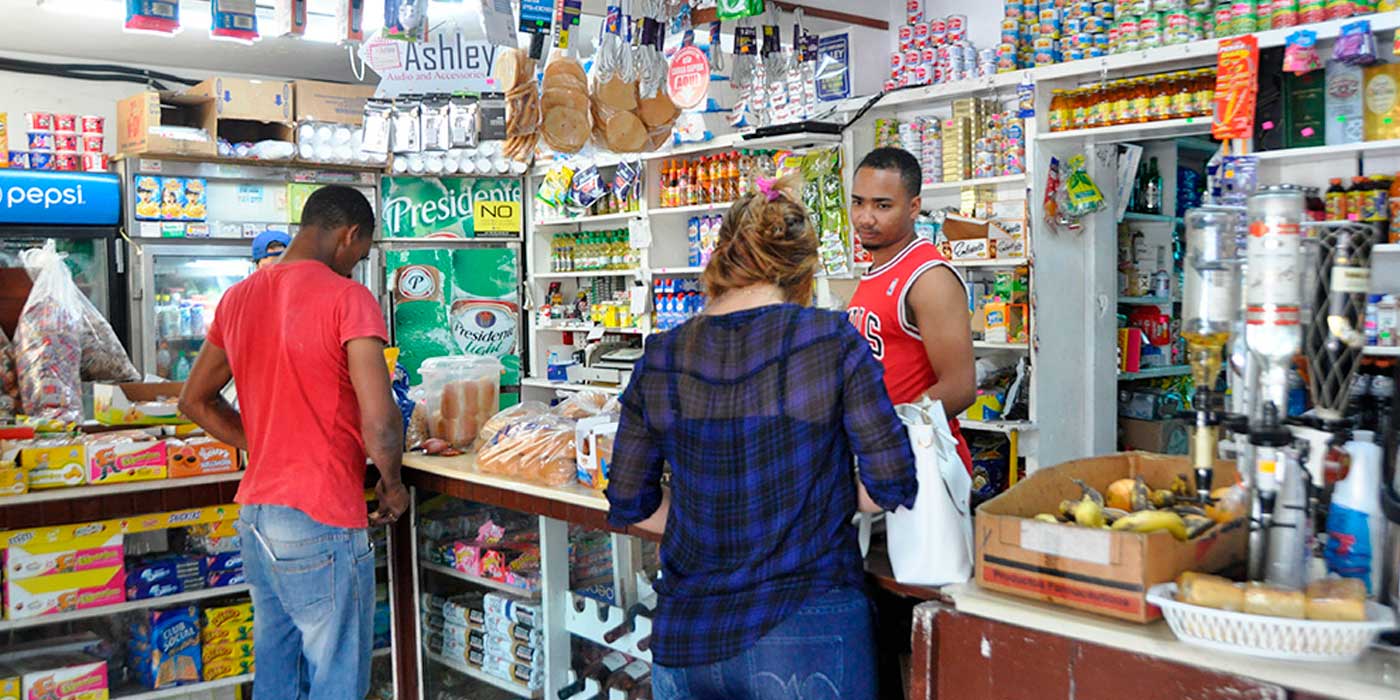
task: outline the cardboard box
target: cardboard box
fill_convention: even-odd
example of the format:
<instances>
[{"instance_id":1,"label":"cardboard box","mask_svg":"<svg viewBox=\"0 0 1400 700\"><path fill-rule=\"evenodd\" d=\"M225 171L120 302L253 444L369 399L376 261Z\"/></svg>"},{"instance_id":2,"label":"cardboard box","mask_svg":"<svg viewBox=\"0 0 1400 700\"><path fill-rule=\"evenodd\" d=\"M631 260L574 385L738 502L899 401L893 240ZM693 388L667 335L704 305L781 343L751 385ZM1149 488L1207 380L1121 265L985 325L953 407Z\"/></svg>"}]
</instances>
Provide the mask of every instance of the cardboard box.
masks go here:
<instances>
[{"instance_id":1,"label":"cardboard box","mask_svg":"<svg viewBox=\"0 0 1400 700\"><path fill-rule=\"evenodd\" d=\"M212 98L171 92L146 91L120 101L117 107L117 152L128 155L183 155L209 157L217 156L214 104ZM187 127L203 130L204 139L196 139L181 131L174 131L164 127Z\"/></svg>"},{"instance_id":2,"label":"cardboard box","mask_svg":"<svg viewBox=\"0 0 1400 700\"><path fill-rule=\"evenodd\" d=\"M21 679L22 697L26 700L106 700L110 697L107 662L82 653L69 653L29 657L17 662L16 666L22 671Z\"/></svg>"},{"instance_id":3,"label":"cardboard box","mask_svg":"<svg viewBox=\"0 0 1400 700\"><path fill-rule=\"evenodd\" d=\"M1135 622L1147 622L1160 618L1160 610L1146 603L1146 591L1153 585L1173 580L1183 571L1219 572L1244 560L1249 526L1244 518L1217 527L1195 539L1181 543L1164 531L1148 534L1089 529L1067 524L1052 524L1033 520L1037 513L1054 513L1062 499L1079 499L1082 490L1071 480L1077 478L1102 491L1114 480L1142 475L1152 487L1165 487L1178 473L1193 479L1188 459L1136 452L1081 459L1042 469L977 509L975 526L977 547L976 580L984 588ZM1232 462L1217 461L1215 483L1233 483L1237 475Z\"/></svg>"},{"instance_id":4,"label":"cardboard box","mask_svg":"<svg viewBox=\"0 0 1400 700\"><path fill-rule=\"evenodd\" d=\"M20 700L22 684L21 677L17 675L8 675L13 672L6 669L0 669L0 686L0 700Z\"/></svg>"},{"instance_id":5,"label":"cardboard box","mask_svg":"<svg viewBox=\"0 0 1400 700\"><path fill-rule=\"evenodd\" d=\"M1156 420L1147 421L1121 417L1118 424L1121 431L1123 449L1149 452L1170 455L1185 455L1189 453L1190 439L1188 426L1184 421L1176 419Z\"/></svg>"},{"instance_id":6,"label":"cardboard box","mask_svg":"<svg viewBox=\"0 0 1400 700\"><path fill-rule=\"evenodd\" d=\"M97 533L55 543L37 540L11 546L5 552L5 575L7 579L18 580L67 573L123 566L124 559L123 537L121 533Z\"/></svg>"},{"instance_id":7,"label":"cardboard box","mask_svg":"<svg viewBox=\"0 0 1400 700\"><path fill-rule=\"evenodd\" d=\"M21 495L28 492L29 488L28 472L18 467L0 467L0 497L7 496Z\"/></svg>"},{"instance_id":8,"label":"cardboard box","mask_svg":"<svg viewBox=\"0 0 1400 700\"><path fill-rule=\"evenodd\" d=\"M356 85L308 80L293 80L296 121L315 121L357 125L362 123L365 102L375 94L375 85Z\"/></svg>"},{"instance_id":9,"label":"cardboard box","mask_svg":"<svg viewBox=\"0 0 1400 700\"><path fill-rule=\"evenodd\" d=\"M949 242L953 260L984 260L996 257L996 249L988 235L988 221L949 214L945 221L943 232Z\"/></svg>"},{"instance_id":10,"label":"cardboard box","mask_svg":"<svg viewBox=\"0 0 1400 700\"><path fill-rule=\"evenodd\" d=\"M988 227L988 238L995 243L996 257L1003 258L1026 257L1029 252L1027 248L1026 223L1025 219L1003 219L989 222Z\"/></svg>"},{"instance_id":11,"label":"cardboard box","mask_svg":"<svg viewBox=\"0 0 1400 700\"><path fill-rule=\"evenodd\" d=\"M232 446L208 437L199 437L184 441L174 440L169 441L168 450L169 478L183 478L237 472L240 467L240 452Z\"/></svg>"},{"instance_id":12,"label":"cardboard box","mask_svg":"<svg viewBox=\"0 0 1400 700\"><path fill-rule=\"evenodd\" d=\"M132 438L104 440L99 437L88 443L88 460L87 483L92 484L116 483L162 479L166 478L168 460L166 443L162 441L140 440Z\"/></svg>"},{"instance_id":13,"label":"cardboard box","mask_svg":"<svg viewBox=\"0 0 1400 700\"><path fill-rule=\"evenodd\" d=\"M98 422L107 425L155 425L189 423L188 419L179 414L176 402L183 387L183 382L142 383L137 382L117 384L97 383L93 384L94 417Z\"/></svg>"},{"instance_id":14,"label":"cardboard box","mask_svg":"<svg viewBox=\"0 0 1400 700\"><path fill-rule=\"evenodd\" d=\"M220 120L230 119L263 122L291 122L295 115L291 82L248 79L222 76L208 79L186 90L186 94L208 98L213 101L214 116Z\"/></svg>"},{"instance_id":15,"label":"cardboard box","mask_svg":"<svg viewBox=\"0 0 1400 700\"><path fill-rule=\"evenodd\" d=\"M1400 64L1374 64L1363 69L1364 140L1368 141L1400 138Z\"/></svg>"},{"instance_id":16,"label":"cardboard box","mask_svg":"<svg viewBox=\"0 0 1400 700\"><path fill-rule=\"evenodd\" d=\"M125 602L124 571L121 566L16 580L5 581L6 600L5 610L7 619L15 620L98 607Z\"/></svg>"},{"instance_id":17,"label":"cardboard box","mask_svg":"<svg viewBox=\"0 0 1400 700\"><path fill-rule=\"evenodd\" d=\"M62 444L56 444L22 448L19 454L19 466L27 472L28 488L35 490L83 485L86 480L86 445L79 442L67 442Z\"/></svg>"}]
</instances>

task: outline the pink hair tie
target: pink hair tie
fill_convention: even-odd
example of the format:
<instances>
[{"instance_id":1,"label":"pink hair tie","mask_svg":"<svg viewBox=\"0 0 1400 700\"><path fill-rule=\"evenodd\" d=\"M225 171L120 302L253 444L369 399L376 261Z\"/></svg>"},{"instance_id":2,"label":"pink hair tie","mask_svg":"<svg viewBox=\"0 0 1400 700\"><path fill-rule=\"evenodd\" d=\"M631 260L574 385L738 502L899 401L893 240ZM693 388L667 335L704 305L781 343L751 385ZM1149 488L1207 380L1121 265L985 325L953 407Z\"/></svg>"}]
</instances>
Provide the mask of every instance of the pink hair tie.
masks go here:
<instances>
[{"instance_id":1,"label":"pink hair tie","mask_svg":"<svg viewBox=\"0 0 1400 700\"><path fill-rule=\"evenodd\" d=\"M775 201L783 195L782 191L773 187L777 180L761 177L756 177L756 187L759 192L764 195L767 201L771 202Z\"/></svg>"}]
</instances>

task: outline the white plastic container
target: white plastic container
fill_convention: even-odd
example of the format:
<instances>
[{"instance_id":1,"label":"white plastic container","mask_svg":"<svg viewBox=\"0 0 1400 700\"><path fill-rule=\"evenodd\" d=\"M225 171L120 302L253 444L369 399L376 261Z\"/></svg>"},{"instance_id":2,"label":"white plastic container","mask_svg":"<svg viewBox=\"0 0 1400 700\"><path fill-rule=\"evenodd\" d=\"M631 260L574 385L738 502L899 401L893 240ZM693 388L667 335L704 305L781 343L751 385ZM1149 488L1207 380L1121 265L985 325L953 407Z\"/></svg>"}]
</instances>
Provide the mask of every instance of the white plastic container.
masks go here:
<instances>
[{"instance_id":1,"label":"white plastic container","mask_svg":"<svg viewBox=\"0 0 1400 700\"><path fill-rule=\"evenodd\" d=\"M444 439L452 446L465 449L471 447L485 422L499 411L500 376L504 368L497 358L467 355L432 358L424 362L420 369L423 380L421 386L426 397L429 433L431 437Z\"/></svg>"},{"instance_id":2,"label":"white plastic container","mask_svg":"<svg viewBox=\"0 0 1400 700\"><path fill-rule=\"evenodd\" d=\"M1374 441L1371 431L1357 430L1345 448L1350 457L1350 468L1346 477L1336 484L1327 521L1328 544L1325 550L1329 571L1344 576L1358 577L1355 568L1361 566L1370 567L1367 580L1369 594L1376 595L1381 589L1385 549L1386 523L1380 502L1382 450Z\"/></svg>"}]
</instances>

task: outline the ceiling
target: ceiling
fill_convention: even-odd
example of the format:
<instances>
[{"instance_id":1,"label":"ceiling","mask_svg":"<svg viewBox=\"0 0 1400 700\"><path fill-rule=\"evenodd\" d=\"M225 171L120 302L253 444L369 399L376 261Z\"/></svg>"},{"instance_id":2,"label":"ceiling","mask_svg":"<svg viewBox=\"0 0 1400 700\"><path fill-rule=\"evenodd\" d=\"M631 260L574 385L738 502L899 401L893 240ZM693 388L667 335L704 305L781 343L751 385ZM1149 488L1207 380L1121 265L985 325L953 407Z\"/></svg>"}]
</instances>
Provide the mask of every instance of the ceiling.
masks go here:
<instances>
[{"instance_id":1,"label":"ceiling","mask_svg":"<svg viewBox=\"0 0 1400 700\"><path fill-rule=\"evenodd\" d=\"M6 21L6 40L0 55L53 62L97 61L156 68L196 78L214 71L242 74L355 82L347 49L325 40L266 38L252 46L213 40L196 28L208 14L208 0L181 0L181 13L187 28L172 38L128 33L122 30L125 0L0 0L0 14ZM309 0L310 12L308 35L334 36L334 0ZM382 25L381 3L377 0L367 0L366 33ZM805 0L807 6L849 10L851 3L841 0ZM805 23L811 31L824 32L840 27L834 22L810 19ZM601 13L604 0L584 0L584 13ZM870 15L883 16L889 12L888 2L876 2ZM461 11L461 0L440 9ZM260 0L259 7L270 6L269 0ZM430 19L439 17L430 8ZM372 71L366 78L374 82Z\"/></svg>"}]
</instances>

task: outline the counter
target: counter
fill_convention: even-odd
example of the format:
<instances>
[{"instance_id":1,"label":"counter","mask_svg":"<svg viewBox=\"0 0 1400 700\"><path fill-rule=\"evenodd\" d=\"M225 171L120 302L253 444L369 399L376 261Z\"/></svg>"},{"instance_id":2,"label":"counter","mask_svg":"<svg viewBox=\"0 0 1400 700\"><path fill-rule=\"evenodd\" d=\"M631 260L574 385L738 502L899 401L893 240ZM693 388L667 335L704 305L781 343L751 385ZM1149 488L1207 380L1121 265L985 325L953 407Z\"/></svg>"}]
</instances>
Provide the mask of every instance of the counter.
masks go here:
<instances>
[{"instance_id":1,"label":"counter","mask_svg":"<svg viewBox=\"0 0 1400 700\"><path fill-rule=\"evenodd\" d=\"M1400 654L1376 649L1354 664L1274 661L1245 655L1214 652L1177 641L1165 622L1141 625L1075 612L1062 607L982 590L973 582L943 588L950 603L924 603L915 611L912 698L975 700L1053 699L1210 700L1319 700L1323 698L1358 700L1400 699Z\"/></svg>"},{"instance_id":2,"label":"counter","mask_svg":"<svg viewBox=\"0 0 1400 700\"><path fill-rule=\"evenodd\" d=\"M492 505L580 524L599 529L608 529L606 522L608 502L602 493L574 483L559 487L551 487L509 477L482 473L477 470L475 455L470 453L452 457L427 456L420 453L408 453L403 458L405 484L422 490L445 494L464 500Z\"/></svg>"}]
</instances>

